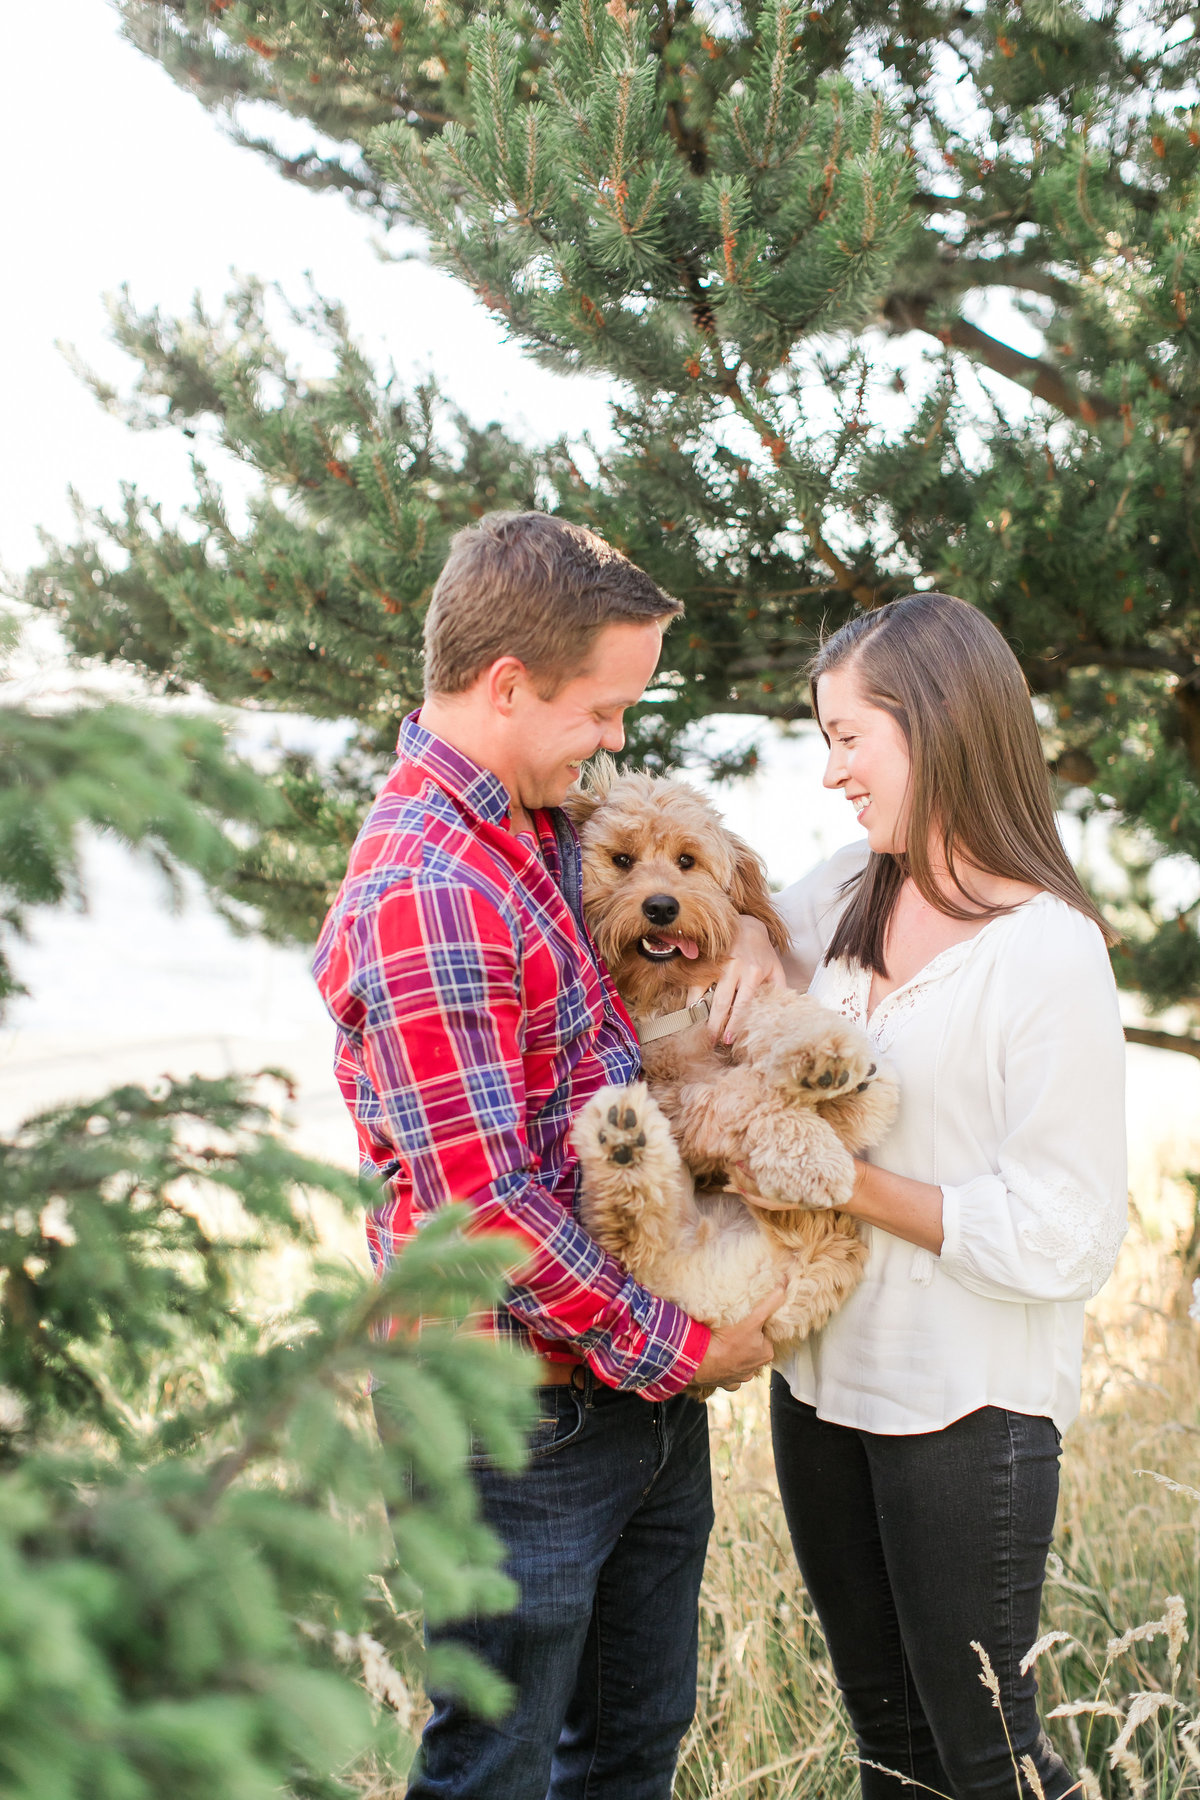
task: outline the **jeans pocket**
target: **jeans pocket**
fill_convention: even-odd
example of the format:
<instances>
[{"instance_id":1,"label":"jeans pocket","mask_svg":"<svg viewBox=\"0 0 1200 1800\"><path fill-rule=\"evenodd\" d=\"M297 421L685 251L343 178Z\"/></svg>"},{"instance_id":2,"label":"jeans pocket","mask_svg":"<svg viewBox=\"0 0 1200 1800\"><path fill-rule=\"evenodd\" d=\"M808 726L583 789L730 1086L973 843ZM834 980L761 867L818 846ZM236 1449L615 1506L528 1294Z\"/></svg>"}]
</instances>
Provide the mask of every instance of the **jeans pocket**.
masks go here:
<instances>
[{"instance_id":1,"label":"jeans pocket","mask_svg":"<svg viewBox=\"0 0 1200 1800\"><path fill-rule=\"evenodd\" d=\"M529 1462L536 1462L553 1455L578 1438L586 1425L587 1415L582 1395L568 1384L537 1388L538 1415L526 1439ZM492 1469L496 1467L495 1458L474 1437L466 1465L470 1469Z\"/></svg>"}]
</instances>

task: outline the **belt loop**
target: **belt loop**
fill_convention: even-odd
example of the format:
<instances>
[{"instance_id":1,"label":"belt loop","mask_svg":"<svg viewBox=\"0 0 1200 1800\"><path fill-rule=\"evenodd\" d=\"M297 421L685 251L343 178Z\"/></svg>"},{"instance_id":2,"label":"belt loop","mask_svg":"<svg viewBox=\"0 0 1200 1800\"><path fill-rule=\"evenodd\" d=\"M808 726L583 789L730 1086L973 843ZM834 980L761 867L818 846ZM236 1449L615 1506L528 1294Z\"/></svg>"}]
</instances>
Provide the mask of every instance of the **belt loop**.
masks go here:
<instances>
[{"instance_id":1,"label":"belt loop","mask_svg":"<svg viewBox=\"0 0 1200 1800\"><path fill-rule=\"evenodd\" d=\"M592 1410L595 1385L595 1377L590 1366L586 1364L579 1364L572 1370L570 1384L573 1390L583 1396L585 1410ZM577 1379L582 1374L582 1383Z\"/></svg>"}]
</instances>

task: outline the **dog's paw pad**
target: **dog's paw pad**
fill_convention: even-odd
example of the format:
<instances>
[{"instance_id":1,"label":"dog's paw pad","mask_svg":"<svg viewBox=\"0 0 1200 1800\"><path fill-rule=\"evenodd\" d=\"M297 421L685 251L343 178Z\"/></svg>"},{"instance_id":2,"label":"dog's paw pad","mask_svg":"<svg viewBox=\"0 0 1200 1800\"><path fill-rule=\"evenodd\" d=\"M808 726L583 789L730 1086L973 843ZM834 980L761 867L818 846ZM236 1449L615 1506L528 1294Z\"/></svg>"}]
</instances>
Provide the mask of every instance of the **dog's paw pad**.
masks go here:
<instances>
[{"instance_id":1,"label":"dog's paw pad","mask_svg":"<svg viewBox=\"0 0 1200 1800\"><path fill-rule=\"evenodd\" d=\"M603 1123L597 1133L597 1142L607 1160L622 1167L628 1167L641 1159L639 1154L647 1148L648 1139L641 1110L626 1099L608 1106Z\"/></svg>"},{"instance_id":2,"label":"dog's paw pad","mask_svg":"<svg viewBox=\"0 0 1200 1800\"><path fill-rule=\"evenodd\" d=\"M607 1164L627 1172L634 1172L650 1158L660 1158L671 1148L670 1127L645 1088L638 1086L623 1092L603 1091L588 1102L578 1118L572 1135L577 1148L589 1167L596 1170L598 1164Z\"/></svg>"},{"instance_id":3,"label":"dog's paw pad","mask_svg":"<svg viewBox=\"0 0 1200 1800\"><path fill-rule=\"evenodd\" d=\"M818 1043L796 1050L790 1060L790 1077L796 1087L818 1101L838 1097L851 1087L856 1091L863 1091L875 1074L875 1067L856 1041L835 1034Z\"/></svg>"},{"instance_id":4,"label":"dog's paw pad","mask_svg":"<svg viewBox=\"0 0 1200 1800\"><path fill-rule=\"evenodd\" d=\"M627 1132L636 1130L639 1124L638 1115L632 1106L614 1104L608 1109L607 1120L609 1126ZM605 1141L602 1133L600 1141ZM642 1143L646 1141L643 1136Z\"/></svg>"},{"instance_id":5,"label":"dog's paw pad","mask_svg":"<svg viewBox=\"0 0 1200 1800\"><path fill-rule=\"evenodd\" d=\"M621 1165L627 1165L634 1161L636 1152L646 1147L647 1140L644 1132L640 1132L631 1140L619 1137L611 1141L608 1133L601 1131L598 1135L598 1142L605 1147L610 1160Z\"/></svg>"}]
</instances>

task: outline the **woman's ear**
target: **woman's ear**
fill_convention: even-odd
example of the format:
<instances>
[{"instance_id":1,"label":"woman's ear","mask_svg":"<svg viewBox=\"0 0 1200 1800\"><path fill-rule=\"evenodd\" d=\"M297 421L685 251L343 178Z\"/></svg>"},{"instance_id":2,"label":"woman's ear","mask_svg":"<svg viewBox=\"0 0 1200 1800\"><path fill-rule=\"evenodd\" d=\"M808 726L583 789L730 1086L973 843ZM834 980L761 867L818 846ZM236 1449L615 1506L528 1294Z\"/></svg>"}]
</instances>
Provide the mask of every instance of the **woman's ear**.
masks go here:
<instances>
[{"instance_id":1,"label":"woman's ear","mask_svg":"<svg viewBox=\"0 0 1200 1800\"><path fill-rule=\"evenodd\" d=\"M789 934L772 903L764 864L751 847L733 833L726 833L734 858L734 870L730 893L731 900L737 913L757 918L765 927L772 945L778 955L783 956L790 948Z\"/></svg>"}]
</instances>

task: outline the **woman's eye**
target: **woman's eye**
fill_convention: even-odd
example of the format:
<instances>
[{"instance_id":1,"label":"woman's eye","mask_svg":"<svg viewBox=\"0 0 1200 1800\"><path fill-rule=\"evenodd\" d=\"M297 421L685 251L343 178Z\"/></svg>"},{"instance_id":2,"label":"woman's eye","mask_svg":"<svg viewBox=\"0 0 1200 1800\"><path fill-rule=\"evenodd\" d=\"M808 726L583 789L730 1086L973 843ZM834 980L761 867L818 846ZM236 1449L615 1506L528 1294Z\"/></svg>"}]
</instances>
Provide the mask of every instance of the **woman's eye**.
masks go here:
<instances>
[{"instance_id":1,"label":"woman's eye","mask_svg":"<svg viewBox=\"0 0 1200 1800\"><path fill-rule=\"evenodd\" d=\"M633 866L634 858L630 855L626 853L614 853L611 860L618 869L627 870Z\"/></svg>"},{"instance_id":2,"label":"woman's eye","mask_svg":"<svg viewBox=\"0 0 1200 1800\"><path fill-rule=\"evenodd\" d=\"M683 852L677 859L677 863L680 868L687 871L695 866L695 857L689 854Z\"/></svg>"}]
</instances>

